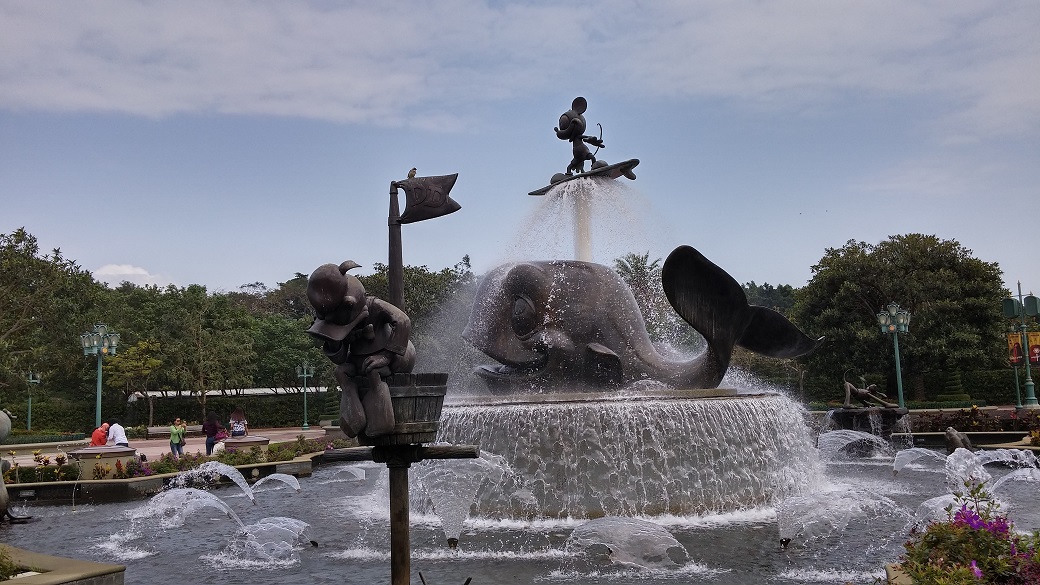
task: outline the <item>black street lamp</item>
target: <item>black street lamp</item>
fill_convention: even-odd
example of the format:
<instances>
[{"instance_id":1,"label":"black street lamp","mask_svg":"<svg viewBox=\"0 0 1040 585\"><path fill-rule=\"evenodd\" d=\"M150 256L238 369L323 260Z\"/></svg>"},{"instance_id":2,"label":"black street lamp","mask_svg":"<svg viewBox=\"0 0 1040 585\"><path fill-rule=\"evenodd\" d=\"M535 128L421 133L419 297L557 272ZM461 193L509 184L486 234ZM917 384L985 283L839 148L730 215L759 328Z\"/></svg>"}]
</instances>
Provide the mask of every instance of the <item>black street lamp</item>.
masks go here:
<instances>
[{"instance_id":1,"label":"black street lamp","mask_svg":"<svg viewBox=\"0 0 1040 585\"><path fill-rule=\"evenodd\" d=\"M297 377L303 379L303 388L304 402L303 423L302 430L309 430L308 418L307 395L307 379L314 376L315 370L305 361L304 363L295 367L296 371Z\"/></svg>"},{"instance_id":2,"label":"black street lamp","mask_svg":"<svg viewBox=\"0 0 1040 585\"><path fill-rule=\"evenodd\" d=\"M81 334L81 344L85 355L97 355L96 416L95 428L101 426L102 367L102 360L104 355L116 355L120 334L111 331L102 323L96 323L92 331Z\"/></svg>"},{"instance_id":3,"label":"black street lamp","mask_svg":"<svg viewBox=\"0 0 1040 585\"><path fill-rule=\"evenodd\" d=\"M899 333L907 333L911 315L909 311L903 309L895 302L888 304L885 311L877 313L877 318L882 334L892 334L894 346L897 385L898 407L905 408L901 375L901 363L898 340Z\"/></svg>"}]
</instances>

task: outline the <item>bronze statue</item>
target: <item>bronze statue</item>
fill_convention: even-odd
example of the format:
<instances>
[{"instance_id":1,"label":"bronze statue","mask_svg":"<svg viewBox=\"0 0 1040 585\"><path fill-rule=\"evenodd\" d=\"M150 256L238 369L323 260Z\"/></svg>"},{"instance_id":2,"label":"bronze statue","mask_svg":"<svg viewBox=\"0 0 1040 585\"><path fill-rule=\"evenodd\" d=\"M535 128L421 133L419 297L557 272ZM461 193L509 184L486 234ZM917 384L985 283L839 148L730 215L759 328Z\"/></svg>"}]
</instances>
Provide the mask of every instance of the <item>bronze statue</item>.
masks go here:
<instances>
[{"instance_id":1,"label":"bronze statue","mask_svg":"<svg viewBox=\"0 0 1040 585\"><path fill-rule=\"evenodd\" d=\"M888 408L898 408L898 405L887 401L887 395L879 391L876 384L871 384L863 388L859 388L845 379L844 378L845 400L842 407L847 408L853 408L852 403L853 397L866 407L875 406L880 406ZM865 382L861 377L861 383Z\"/></svg>"},{"instance_id":2,"label":"bronze statue","mask_svg":"<svg viewBox=\"0 0 1040 585\"><path fill-rule=\"evenodd\" d=\"M595 155L599 149L605 147L602 138L602 125L599 137L583 135L586 129L586 122L583 115L587 108L587 102L584 97L579 96L572 101L571 109L560 116L560 126L553 128L558 138L572 142L573 157L566 169L566 173L555 173L550 180L549 185L530 192L529 195L544 195L560 183L585 177L593 177L613 179L623 176L634 181L636 177L633 168L639 164L639 159L630 159L619 163L609 164L603 160L597 160ZM590 171L584 171L584 163L587 160L591 161ZM591 144L597 147L596 153L590 152L586 144Z\"/></svg>"},{"instance_id":3,"label":"bronze statue","mask_svg":"<svg viewBox=\"0 0 1040 585\"><path fill-rule=\"evenodd\" d=\"M714 389L726 373L735 344L768 357L787 358L806 354L817 348L823 339L811 339L779 313L767 308L749 305L742 287L729 275L690 246L680 246L669 255L662 268L662 285L673 308L709 342L706 352L690 359L662 355L654 346L633 295L627 284L610 267L582 261L525 262L501 266L489 272L480 283L463 339L501 364L482 366L474 371L486 381L490 389L542 391L571 388L576 382L595 387L614 387L642 380L656 380L679 388Z\"/></svg>"},{"instance_id":4,"label":"bronze statue","mask_svg":"<svg viewBox=\"0 0 1040 585\"><path fill-rule=\"evenodd\" d=\"M334 375L341 388L340 425L346 436L354 437L362 432L371 437L385 435L393 430L395 423L389 388L384 379L395 373L411 372L415 362L415 349L409 339L411 327L410 318L400 309L389 302L367 295L361 280L346 272L360 265L348 260L339 265L327 264L318 267L308 278L307 297L317 315L307 333L323 342L323 351L330 360L337 364ZM361 397L354 376L368 376L371 388Z\"/></svg>"},{"instance_id":5,"label":"bronze statue","mask_svg":"<svg viewBox=\"0 0 1040 585\"><path fill-rule=\"evenodd\" d=\"M953 427L948 427L945 431L945 441L948 454L952 454L957 448L963 448L971 451L975 450L968 436L964 433L959 431Z\"/></svg>"},{"instance_id":6,"label":"bronze statue","mask_svg":"<svg viewBox=\"0 0 1040 585\"><path fill-rule=\"evenodd\" d=\"M23 523L31 517L25 516L18 516L11 514L9 508L10 498L3 479L3 472L6 472L9 467L9 463L5 459L0 466L0 523L6 519L12 522ZM0 445L6 440L12 428L11 422L14 417L6 408L0 409Z\"/></svg>"},{"instance_id":7,"label":"bronze statue","mask_svg":"<svg viewBox=\"0 0 1040 585\"><path fill-rule=\"evenodd\" d=\"M597 151L604 146L601 138L583 135L587 126L583 115L587 108L587 102L585 98L579 96L572 101L571 109L561 115L559 127L554 128L558 139L570 141L572 145L573 158L566 170L566 174L570 175L575 172L584 173L584 162L589 159L594 168L597 161L586 145L587 143L597 147Z\"/></svg>"}]
</instances>

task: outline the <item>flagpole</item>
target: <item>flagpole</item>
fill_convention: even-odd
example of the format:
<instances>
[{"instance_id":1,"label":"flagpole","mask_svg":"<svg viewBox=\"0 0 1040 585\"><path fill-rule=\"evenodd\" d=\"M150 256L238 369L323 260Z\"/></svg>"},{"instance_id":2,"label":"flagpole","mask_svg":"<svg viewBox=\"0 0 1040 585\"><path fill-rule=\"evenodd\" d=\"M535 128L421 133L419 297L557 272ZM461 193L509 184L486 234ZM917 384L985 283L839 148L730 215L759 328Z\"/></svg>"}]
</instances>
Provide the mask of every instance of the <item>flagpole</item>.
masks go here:
<instances>
[{"instance_id":1,"label":"flagpole","mask_svg":"<svg viewBox=\"0 0 1040 585\"><path fill-rule=\"evenodd\" d=\"M390 302L403 311L407 312L404 303L403 272L403 258L400 216L398 197L398 181L393 181L390 187L390 199L388 223L389 229L389 245L388 274Z\"/></svg>"}]
</instances>

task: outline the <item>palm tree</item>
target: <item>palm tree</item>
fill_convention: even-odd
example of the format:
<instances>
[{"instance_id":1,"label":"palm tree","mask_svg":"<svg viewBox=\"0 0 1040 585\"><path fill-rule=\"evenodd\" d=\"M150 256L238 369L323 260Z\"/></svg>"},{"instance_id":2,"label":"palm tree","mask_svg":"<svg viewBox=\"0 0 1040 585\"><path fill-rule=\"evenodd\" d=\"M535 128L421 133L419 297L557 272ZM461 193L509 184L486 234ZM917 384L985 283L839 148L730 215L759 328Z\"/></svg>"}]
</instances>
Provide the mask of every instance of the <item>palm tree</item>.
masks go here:
<instances>
[{"instance_id":1,"label":"palm tree","mask_svg":"<svg viewBox=\"0 0 1040 585\"><path fill-rule=\"evenodd\" d=\"M614 270L626 283L632 291L640 310L652 334L661 322L662 304L664 299L661 284L661 259L649 260L649 251L643 254L630 253L614 260Z\"/></svg>"}]
</instances>

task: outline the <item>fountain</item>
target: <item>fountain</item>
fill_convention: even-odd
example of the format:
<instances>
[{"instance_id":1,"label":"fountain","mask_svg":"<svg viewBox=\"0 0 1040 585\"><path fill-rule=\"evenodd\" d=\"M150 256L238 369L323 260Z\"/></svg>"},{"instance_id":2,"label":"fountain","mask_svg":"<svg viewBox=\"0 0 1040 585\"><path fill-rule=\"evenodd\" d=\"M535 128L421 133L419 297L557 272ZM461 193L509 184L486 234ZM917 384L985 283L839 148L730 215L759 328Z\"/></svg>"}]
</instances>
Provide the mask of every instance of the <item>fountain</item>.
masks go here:
<instances>
[{"instance_id":1,"label":"fountain","mask_svg":"<svg viewBox=\"0 0 1040 585\"><path fill-rule=\"evenodd\" d=\"M240 507L259 485L202 490L181 486L148 502L80 506L69 522L63 511L37 507L25 531L0 527L0 538L12 544L93 559L125 562L131 583L201 565L225 582L255 585L303 581L349 583L384 581L400 521L387 522L387 508L410 523L411 561L421 568L424 583L572 583L631 583L643 585L704 581L717 584L872 583L882 575L882 564L896 560L917 508L950 492L939 461L957 471L975 466L963 459L874 449L869 457L845 457L849 444L877 440L849 432L815 439L804 423L804 408L780 392L738 386L726 372L734 345L782 358L803 354L818 344L780 316L748 304L737 283L693 248L682 246L668 260L662 283L675 310L707 339L707 348L697 356L676 355L651 342L629 292L604 268L586 260L524 261L490 272L481 287L465 337L499 364L485 367L444 398L443 408L422 421L402 420L396 407L404 385L411 399L425 395L413 388L445 385L404 369L373 374L334 347L344 331L321 325L312 331L334 343L325 350L352 365L356 393L342 407L344 429L369 445L350 452L329 453L311 477L299 479L299 492ZM573 180L555 180L545 194L587 183L590 203L607 176L581 176L588 143L583 130L565 135L574 143ZM1027 466L1015 470L993 469L1003 497L1026 502L1035 473ZM352 323L362 315L318 294L317 304L333 326ZM480 444L480 459L420 461L464 443ZM1040 527L1040 513L1027 510L1015 521L1025 529ZM353 268L340 263L323 272L335 281ZM385 395L381 383L388 386L393 412L379 412ZM406 445L394 445L399 432L384 433L386 426L409 433ZM581 116L588 104L575 100L568 121ZM245 515L261 506L264 517L253 522ZM292 485L285 479L264 485L282 490ZM394 344L396 356L407 357L407 344ZM391 467L394 448L407 454ZM392 185L415 189L420 184L401 181ZM133 529L138 538L112 538ZM169 528L149 538L144 529ZM132 545L145 537L148 549Z\"/></svg>"}]
</instances>

